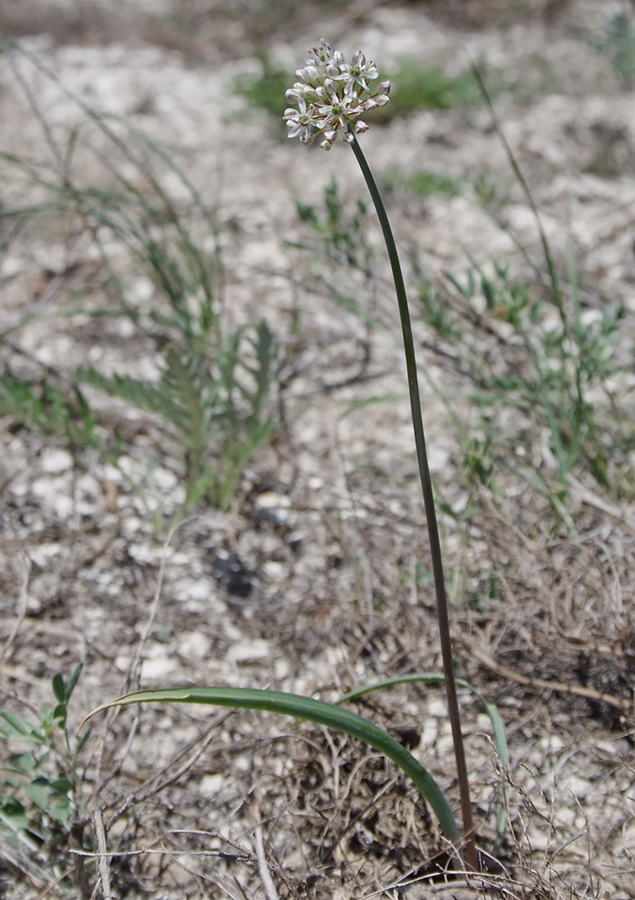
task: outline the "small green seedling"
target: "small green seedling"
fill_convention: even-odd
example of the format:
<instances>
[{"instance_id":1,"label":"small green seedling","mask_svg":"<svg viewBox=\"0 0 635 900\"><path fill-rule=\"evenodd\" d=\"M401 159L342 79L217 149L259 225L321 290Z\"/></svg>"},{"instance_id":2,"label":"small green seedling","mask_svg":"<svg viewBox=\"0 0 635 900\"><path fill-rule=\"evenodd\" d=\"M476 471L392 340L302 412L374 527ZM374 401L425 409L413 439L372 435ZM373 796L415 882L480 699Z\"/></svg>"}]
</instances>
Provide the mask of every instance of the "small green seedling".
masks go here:
<instances>
[{"instance_id":1,"label":"small green seedling","mask_svg":"<svg viewBox=\"0 0 635 900\"><path fill-rule=\"evenodd\" d=\"M59 673L52 678L52 690L55 706L41 709L34 720L5 710L0 711L0 740L9 755L0 764L0 834L14 849L26 848L50 865L55 870L62 864L64 853L67 849L71 827L77 816L79 787L78 758L90 734L87 730L79 738L71 737L67 727L68 705L82 669L81 663L73 671L67 681Z\"/></svg>"}]
</instances>

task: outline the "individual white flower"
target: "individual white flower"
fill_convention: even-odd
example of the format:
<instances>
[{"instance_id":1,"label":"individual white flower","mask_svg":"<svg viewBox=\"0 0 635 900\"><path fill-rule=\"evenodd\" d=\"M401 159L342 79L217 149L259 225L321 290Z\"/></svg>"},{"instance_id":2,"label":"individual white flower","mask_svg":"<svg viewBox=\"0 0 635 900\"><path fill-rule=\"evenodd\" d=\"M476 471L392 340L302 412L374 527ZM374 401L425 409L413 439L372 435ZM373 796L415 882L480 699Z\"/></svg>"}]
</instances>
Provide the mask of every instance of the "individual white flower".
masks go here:
<instances>
[{"instance_id":1,"label":"individual white flower","mask_svg":"<svg viewBox=\"0 0 635 900\"><path fill-rule=\"evenodd\" d=\"M330 79L326 79L323 86L317 89L318 101L312 105L314 118L322 130L336 132L340 128L345 129L362 111L357 96L344 94L342 97L338 91L339 84Z\"/></svg>"},{"instance_id":2,"label":"individual white flower","mask_svg":"<svg viewBox=\"0 0 635 900\"><path fill-rule=\"evenodd\" d=\"M289 138L299 137L301 142L308 143L312 140L314 124L313 120L304 100L302 97L297 97L298 110L291 108L286 109L283 118L287 126Z\"/></svg>"},{"instance_id":3,"label":"individual white flower","mask_svg":"<svg viewBox=\"0 0 635 900\"><path fill-rule=\"evenodd\" d=\"M378 77L378 69L372 61L367 62L364 54L360 50L353 55L351 63L345 62L341 67L341 73L339 77L345 82L345 92L350 93L369 90L368 80L372 80Z\"/></svg>"},{"instance_id":4,"label":"individual white flower","mask_svg":"<svg viewBox=\"0 0 635 900\"><path fill-rule=\"evenodd\" d=\"M322 38L319 48L314 48L308 52L312 53L312 59L307 60L307 65L311 65L317 62L317 63L325 66L334 58L335 52L331 45Z\"/></svg>"}]
</instances>

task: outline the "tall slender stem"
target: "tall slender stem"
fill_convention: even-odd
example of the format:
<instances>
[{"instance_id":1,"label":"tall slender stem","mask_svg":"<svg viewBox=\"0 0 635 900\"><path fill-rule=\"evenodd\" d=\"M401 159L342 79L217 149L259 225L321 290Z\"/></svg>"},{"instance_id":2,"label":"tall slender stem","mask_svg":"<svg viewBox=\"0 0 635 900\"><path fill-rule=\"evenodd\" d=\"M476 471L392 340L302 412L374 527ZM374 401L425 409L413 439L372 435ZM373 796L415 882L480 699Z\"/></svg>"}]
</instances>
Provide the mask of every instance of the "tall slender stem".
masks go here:
<instances>
[{"instance_id":1,"label":"tall slender stem","mask_svg":"<svg viewBox=\"0 0 635 900\"><path fill-rule=\"evenodd\" d=\"M420 479L424 503L435 588L437 615L448 705L461 801L466 860L471 869L478 870L478 857L474 837L474 827L454 668L447 597L442 554L423 424L416 357L411 321L403 275L391 226L375 179L352 129L349 129L352 137L351 145L369 190L376 210L388 253L396 292L404 347L411 412Z\"/></svg>"}]
</instances>

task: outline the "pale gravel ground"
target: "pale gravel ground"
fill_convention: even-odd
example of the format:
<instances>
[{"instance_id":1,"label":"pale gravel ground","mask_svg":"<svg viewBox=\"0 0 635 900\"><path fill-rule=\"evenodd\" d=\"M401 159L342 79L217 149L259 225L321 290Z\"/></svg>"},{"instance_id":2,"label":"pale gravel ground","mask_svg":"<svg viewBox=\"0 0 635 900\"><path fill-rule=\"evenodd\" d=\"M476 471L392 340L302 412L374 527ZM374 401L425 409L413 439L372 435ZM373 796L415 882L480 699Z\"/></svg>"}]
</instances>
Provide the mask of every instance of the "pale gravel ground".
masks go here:
<instances>
[{"instance_id":1,"label":"pale gravel ground","mask_svg":"<svg viewBox=\"0 0 635 900\"><path fill-rule=\"evenodd\" d=\"M170 514L178 505L181 490L169 468L149 472L131 455L125 463L146 492L145 502L128 491L118 472L99 464L77 474L65 453L47 447L30 460L30 438L3 433L3 478L11 474L11 499L26 511L22 523L9 513L8 526L17 536L55 522L73 525L84 516L99 518L100 534L114 533L112 548L95 565L81 568L82 554L93 550L95 537L30 546L5 558L11 592L2 610L4 635L20 612L16 586L31 567L25 626L5 668L19 697L25 690L36 705L46 697L51 671L80 657L90 660L78 691L80 715L107 694L117 693L135 661L135 641L144 630L156 591L158 566L165 559L165 579L156 615L169 640L150 638L143 647L138 675L143 683L224 680L247 686L257 680L308 693L350 677L346 642L331 645L324 637L341 619L333 601L352 605L383 576L372 559L388 520L392 527L386 559L395 559L397 543L409 548L402 554L412 564L421 513L406 490L386 484L377 500L366 475L351 489L357 469L369 461L407 476L409 465L409 420L405 399L369 408L340 420L337 416L361 395L352 387L331 398L317 395L295 428L292 460L264 454L259 471L277 473L278 483L267 500L312 549L294 558L278 535L250 533L249 518L206 512L193 518L164 551L162 534L152 533L151 512ZM630 95L616 93L609 69L596 54L568 36L551 38L543 25L518 23L510 32L456 32L427 18L422 5L371 9L360 23L338 14L270 50L292 68L322 35L349 51L359 47L383 62L408 52L447 58L459 69L468 55L486 57L492 65L534 72L538 58L554 68L552 89L527 109L516 109L513 93L496 99L497 111L511 145L527 167L550 241L560 256L572 234L588 277L610 288L635 313L635 266L632 223L635 198L635 106ZM271 139L260 117L241 115L242 104L230 91L235 75L254 67L244 56L214 65L186 65L179 53L137 44L56 46L39 36L25 41L25 47L88 105L130 119L177 154L196 186L237 228L241 240L227 239L228 291L238 319L263 308L284 325L293 293L288 279L295 263L278 238L296 233L294 199L317 203L334 173L350 197L362 194L359 172L343 145L328 155ZM557 895L622 899L634 897L632 768L628 743L573 715L573 727L558 713L522 708L511 698L502 711L510 730L514 782L535 807L520 845ZM483 163L503 170L505 157L483 110L446 116L423 113L406 122L370 130L363 145L376 170L434 168L458 175L477 172ZM394 219L399 237L421 243L429 266L462 272L468 255L485 264L492 258L518 260L512 242L470 196L426 201L425 214ZM101 360L151 372L153 361L119 360L117 348L86 348L61 324L35 323L20 333L20 346L52 365L94 351ZM230 601L210 574L210 552L228 545L262 572L257 602L232 616ZM6 69L0 75L0 121L20 124L2 132L2 148L19 153L41 148L42 132ZM629 135L619 178L581 172L594 154L590 128L597 121L620 123ZM81 112L50 79L27 65L23 70L49 125L59 134L83 119ZM452 491L453 439L444 426L442 408L426 390L433 468L443 490ZM443 706L430 700L422 750L434 775L451 779ZM338 361L335 339L351 340L355 322L333 322L333 312L312 295L305 328L326 343L326 353ZM4 259L5 272L58 267L64 254L48 237ZM378 370L389 369L376 392L403 394L399 350L390 338L378 334L373 358ZM33 276L7 287L0 323L3 329L32 300ZM537 251L535 225L521 201L504 208L505 219L525 246ZM489 743L482 739L475 796L486 807L494 778ZM174 748L170 714L154 720L161 735L155 765L168 760ZM316 344L309 373L297 388L299 396L314 386L322 349ZM299 656L303 627L321 635L309 660ZM118 510L103 513L103 485L118 482ZM552 730L531 743L527 721L534 711ZM70 615L56 622L51 599L69 590ZM201 717L198 713L181 722L180 741L196 736ZM593 23L597 6L580 2L578 21ZM79 158L86 178L103 177L88 156ZM145 766L133 752L126 762L129 780ZM360 658L353 674L362 681L376 669ZM324 569L327 557L349 557L344 567ZM477 717L467 725L470 736L487 730ZM429 377L441 385L447 375L433 363ZM286 659L276 622L291 639ZM619 603L633 603L631 586L626 584ZM519 822L530 812L514 797ZM363 575L355 572L354 559L362 560ZM392 653L383 649L378 658L387 663ZM15 187L2 187L11 201ZM408 715L421 714L413 701Z\"/></svg>"}]
</instances>

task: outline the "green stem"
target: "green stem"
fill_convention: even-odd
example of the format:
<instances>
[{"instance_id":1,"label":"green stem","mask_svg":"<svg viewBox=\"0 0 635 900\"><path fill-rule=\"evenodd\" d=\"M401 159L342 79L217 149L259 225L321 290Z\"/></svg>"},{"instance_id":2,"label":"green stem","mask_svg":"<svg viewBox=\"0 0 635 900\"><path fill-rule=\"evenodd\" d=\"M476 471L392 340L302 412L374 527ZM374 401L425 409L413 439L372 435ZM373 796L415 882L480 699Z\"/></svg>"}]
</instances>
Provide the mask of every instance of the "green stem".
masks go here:
<instances>
[{"instance_id":1,"label":"green stem","mask_svg":"<svg viewBox=\"0 0 635 900\"><path fill-rule=\"evenodd\" d=\"M443 562L431 477L429 467L421 406L416 356L406 290L396 245L389 220L375 179L352 129L348 129L352 137L351 145L367 185L377 213L389 257L396 293L404 347L411 412L420 479L426 518L434 581L440 642L448 705L461 801L461 806L467 863L473 870L478 870L478 858L474 837L474 827L455 676Z\"/></svg>"}]
</instances>

